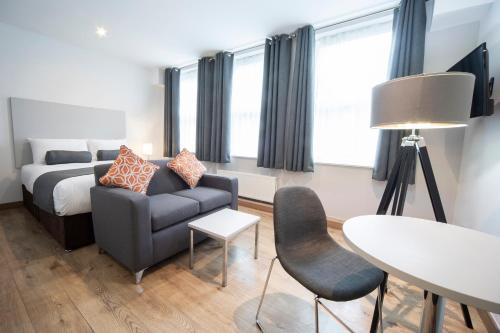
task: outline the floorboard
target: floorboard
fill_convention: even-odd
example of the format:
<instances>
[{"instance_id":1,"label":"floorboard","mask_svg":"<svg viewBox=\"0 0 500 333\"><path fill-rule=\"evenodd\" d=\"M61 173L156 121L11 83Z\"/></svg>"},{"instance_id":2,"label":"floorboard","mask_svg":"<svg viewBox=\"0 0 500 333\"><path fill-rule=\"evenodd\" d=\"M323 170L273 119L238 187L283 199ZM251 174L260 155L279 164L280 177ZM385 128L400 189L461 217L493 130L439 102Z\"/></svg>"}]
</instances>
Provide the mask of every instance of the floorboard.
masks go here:
<instances>
[{"instance_id":1,"label":"floorboard","mask_svg":"<svg viewBox=\"0 0 500 333\"><path fill-rule=\"evenodd\" d=\"M0 247L0 327L2 332L35 332L35 331L32 325L23 301L22 300L12 275L6 259Z\"/></svg>"},{"instance_id":2,"label":"floorboard","mask_svg":"<svg viewBox=\"0 0 500 333\"><path fill-rule=\"evenodd\" d=\"M231 243L229 251L228 287L220 287L222 255L220 244L212 240L204 242L195 248L195 265L193 270L188 269L188 252L181 253L147 270L140 285L134 285L132 274L106 254L98 254L97 246L93 245L66 253L23 207L0 211L0 332L258 332L254 323L256 309L271 259L275 256L272 217L269 213L243 208L241 209L261 216L259 260L253 260L253 229L249 229ZM310 293L285 273L277 262L262 310L262 322L268 332L314 332L313 299ZM417 332L422 308L422 290L390 276L389 287L384 306L384 324L387 332ZM370 324L375 294L346 304L327 302L328 306L357 332L366 332ZM463 325L459 305L447 300L444 332L486 332L475 309L470 309L476 330L469 330ZM320 313L321 332L343 332L341 326L325 313ZM329 233L346 247L340 230L329 228Z\"/></svg>"}]
</instances>

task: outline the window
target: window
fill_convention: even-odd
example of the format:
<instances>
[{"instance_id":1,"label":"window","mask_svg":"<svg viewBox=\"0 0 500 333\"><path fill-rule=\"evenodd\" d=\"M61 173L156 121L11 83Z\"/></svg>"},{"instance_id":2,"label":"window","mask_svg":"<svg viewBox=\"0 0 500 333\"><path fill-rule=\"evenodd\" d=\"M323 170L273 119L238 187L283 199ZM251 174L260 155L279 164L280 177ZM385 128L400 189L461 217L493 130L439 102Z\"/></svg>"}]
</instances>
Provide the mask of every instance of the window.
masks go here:
<instances>
[{"instance_id":1,"label":"window","mask_svg":"<svg viewBox=\"0 0 500 333\"><path fill-rule=\"evenodd\" d=\"M246 53L239 55L235 55L233 73L231 116L231 155L243 157L257 157L260 117L264 58L263 47L251 53Z\"/></svg>"},{"instance_id":2,"label":"window","mask_svg":"<svg viewBox=\"0 0 500 333\"><path fill-rule=\"evenodd\" d=\"M327 33L316 35L316 86L314 126L314 162L373 167L378 136L378 131L370 128L371 91L373 86L386 80L387 77L392 35L392 17L387 16L378 20L336 29Z\"/></svg>"},{"instance_id":3,"label":"window","mask_svg":"<svg viewBox=\"0 0 500 333\"><path fill-rule=\"evenodd\" d=\"M182 68L180 74L180 96L179 107L180 147L181 149L185 148L192 152L195 152L196 140L196 135L197 91L197 67L190 67Z\"/></svg>"}]
</instances>

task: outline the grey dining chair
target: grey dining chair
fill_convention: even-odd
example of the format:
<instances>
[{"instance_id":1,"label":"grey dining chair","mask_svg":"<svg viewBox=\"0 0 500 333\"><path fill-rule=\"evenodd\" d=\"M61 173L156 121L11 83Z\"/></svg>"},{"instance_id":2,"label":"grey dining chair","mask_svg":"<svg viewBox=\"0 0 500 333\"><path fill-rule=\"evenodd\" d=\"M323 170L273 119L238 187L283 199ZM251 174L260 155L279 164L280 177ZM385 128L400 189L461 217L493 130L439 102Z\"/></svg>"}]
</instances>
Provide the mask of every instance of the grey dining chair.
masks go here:
<instances>
[{"instance_id":1,"label":"grey dining chair","mask_svg":"<svg viewBox=\"0 0 500 333\"><path fill-rule=\"evenodd\" d=\"M275 260L279 259L282 266L287 273L315 295L315 330L319 333L319 314L318 310L319 304L331 315L348 330L353 332L344 322L322 303L320 299L325 299L338 302L350 301L366 296L378 287L378 311L382 314L383 291L382 283L385 277L383 271L375 267L356 254L341 247L328 233L326 216L322 205L318 197L311 189L304 187L286 187L277 191L274 198L274 224L276 257L272 259L256 315L256 322L259 329L264 331L259 320L259 316L268 285ZM383 333L382 316L380 315L379 327Z\"/></svg>"}]
</instances>

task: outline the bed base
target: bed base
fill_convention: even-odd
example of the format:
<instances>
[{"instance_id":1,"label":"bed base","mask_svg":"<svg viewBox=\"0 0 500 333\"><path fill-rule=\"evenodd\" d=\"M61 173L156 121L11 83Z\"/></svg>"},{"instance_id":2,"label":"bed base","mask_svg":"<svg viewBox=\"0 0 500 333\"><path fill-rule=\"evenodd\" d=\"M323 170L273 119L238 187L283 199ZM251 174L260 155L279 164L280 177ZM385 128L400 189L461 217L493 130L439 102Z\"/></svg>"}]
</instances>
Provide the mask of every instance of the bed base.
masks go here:
<instances>
[{"instance_id":1,"label":"bed base","mask_svg":"<svg viewBox=\"0 0 500 333\"><path fill-rule=\"evenodd\" d=\"M27 209L45 228L51 235L65 250L69 251L91 244L95 242L94 237L92 218L92 214L90 213L77 214L68 216L60 216L46 212L33 204L33 195L22 185L23 203Z\"/></svg>"}]
</instances>

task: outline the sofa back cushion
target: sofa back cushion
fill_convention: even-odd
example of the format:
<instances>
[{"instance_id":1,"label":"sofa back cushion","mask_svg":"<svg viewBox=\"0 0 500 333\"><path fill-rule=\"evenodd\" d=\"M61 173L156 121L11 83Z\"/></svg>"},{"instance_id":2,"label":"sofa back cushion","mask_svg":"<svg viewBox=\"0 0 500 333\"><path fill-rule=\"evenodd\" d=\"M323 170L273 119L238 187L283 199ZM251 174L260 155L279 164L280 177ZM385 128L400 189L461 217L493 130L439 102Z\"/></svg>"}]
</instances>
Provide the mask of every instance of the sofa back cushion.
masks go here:
<instances>
[{"instance_id":1,"label":"sofa back cushion","mask_svg":"<svg viewBox=\"0 0 500 333\"><path fill-rule=\"evenodd\" d=\"M150 196L153 195L167 193L171 193L188 188L188 186L177 174L167 167L168 160L154 160L149 162L151 162L156 164L160 166L160 169L156 172L151 181L146 194Z\"/></svg>"},{"instance_id":2,"label":"sofa back cushion","mask_svg":"<svg viewBox=\"0 0 500 333\"><path fill-rule=\"evenodd\" d=\"M94 166L94 173L96 186L103 186L99 181L100 178L106 174L110 167L111 167L112 163L108 163L110 164L99 164Z\"/></svg>"},{"instance_id":3,"label":"sofa back cushion","mask_svg":"<svg viewBox=\"0 0 500 333\"><path fill-rule=\"evenodd\" d=\"M148 161L157 165L161 168L156 171L154 175L150 181L149 186L146 193L148 196L165 193L172 193L189 188L187 184L174 172L166 166L168 160L152 160ZM112 164L102 164L94 166L94 172L97 186L102 186L99 181L99 178L106 174L108 170Z\"/></svg>"}]
</instances>

